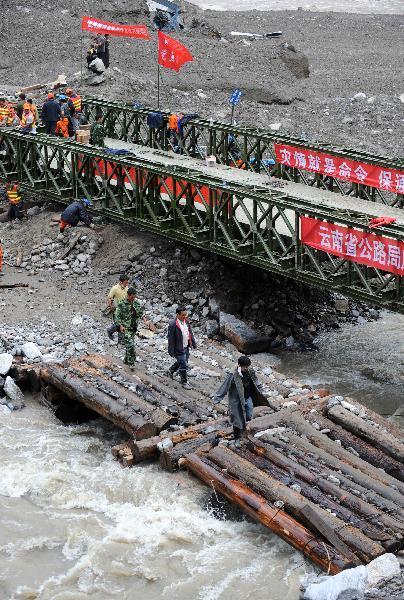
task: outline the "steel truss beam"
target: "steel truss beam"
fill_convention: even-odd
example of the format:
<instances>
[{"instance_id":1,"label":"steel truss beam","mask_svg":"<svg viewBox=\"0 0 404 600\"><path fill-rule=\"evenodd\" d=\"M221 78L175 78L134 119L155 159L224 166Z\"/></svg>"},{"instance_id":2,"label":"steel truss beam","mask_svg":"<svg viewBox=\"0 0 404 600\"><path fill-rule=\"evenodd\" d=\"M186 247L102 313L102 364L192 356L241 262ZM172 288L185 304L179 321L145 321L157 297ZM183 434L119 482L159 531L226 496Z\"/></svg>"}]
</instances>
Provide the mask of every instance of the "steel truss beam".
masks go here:
<instances>
[{"instance_id":1,"label":"steel truss beam","mask_svg":"<svg viewBox=\"0 0 404 600\"><path fill-rule=\"evenodd\" d=\"M0 179L17 178L24 190L37 191L63 203L84 195L92 198L95 212L115 220L139 226L149 231L249 264L304 282L344 294L353 298L404 312L404 286L402 277L344 260L300 244L300 216L309 216L367 231L368 216L353 207L347 209L299 197L267 184L250 188L236 182L226 182L222 179L185 166L169 166L129 156L114 156L88 146L39 134L34 136L3 129L0 133L2 141L0 152ZM382 234L395 239L404 240L404 224L395 224L381 228Z\"/></svg>"},{"instance_id":2,"label":"steel truss beam","mask_svg":"<svg viewBox=\"0 0 404 600\"><path fill-rule=\"evenodd\" d=\"M147 117L157 109L143 108L135 108L123 103L85 96L83 105L88 119L93 120L96 114L103 114L109 137L166 151L175 149L189 156L203 158L207 154L214 154L220 163L258 172L265 172L269 175L349 196L360 198L402 208L404 204L404 196L372 187L350 183L340 179L278 164L270 165L267 160L275 158L274 143L283 143L348 159L365 162L392 169L404 170L404 162L400 160L392 160L385 157L354 150L338 148L329 144L321 144L306 142L301 139L280 134L272 131L250 127L241 127L199 118L191 119L185 127L182 138L177 140L177 144L169 138L166 126L161 130L150 129L147 124ZM163 112L166 125L168 120L169 112Z\"/></svg>"}]
</instances>

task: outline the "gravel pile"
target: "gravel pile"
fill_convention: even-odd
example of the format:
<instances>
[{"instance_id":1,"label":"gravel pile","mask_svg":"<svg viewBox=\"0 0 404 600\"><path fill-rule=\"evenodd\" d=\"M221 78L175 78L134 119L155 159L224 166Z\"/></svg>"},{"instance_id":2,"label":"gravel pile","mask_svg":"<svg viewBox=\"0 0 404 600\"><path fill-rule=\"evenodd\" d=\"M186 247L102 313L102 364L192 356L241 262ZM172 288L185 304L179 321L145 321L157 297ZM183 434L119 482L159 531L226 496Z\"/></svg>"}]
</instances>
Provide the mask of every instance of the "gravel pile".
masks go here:
<instances>
[{"instance_id":1,"label":"gravel pile","mask_svg":"<svg viewBox=\"0 0 404 600\"><path fill-rule=\"evenodd\" d=\"M218 336L220 311L232 314L244 321L253 329L272 339L271 348L303 349L313 347L317 335L325 331L339 328L341 323L350 322L360 324L379 318L379 311L360 303L288 280L282 279L261 270L241 265L178 243L165 241L146 247L142 246L132 250L121 264L122 270L128 272L132 280L138 282L141 296L150 301L152 307L160 305L172 311L173 306L184 305L191 314L191 322L199 327L211 337Z\"/></svg>"},{"instance_id":2,"label":"gravel pile","mask_svg":"<svg viewBox=\"0 0 404 600\"><path fill-rule=\"evenodd\" d=\"M82 234L73 229L69 229L63 233L60 233L53 239L45 237L39 244L33 247L31 253L21 262L21 268L26 269L31 275L35 275L46 269L61 271L64 277L70 276L71 274L80 275L88 274L91 270L92 257L96 254L103 241L102 237L89 230ZM67 255L65 255L78 236L78 241Z\"/></svg>"}]
</instances>

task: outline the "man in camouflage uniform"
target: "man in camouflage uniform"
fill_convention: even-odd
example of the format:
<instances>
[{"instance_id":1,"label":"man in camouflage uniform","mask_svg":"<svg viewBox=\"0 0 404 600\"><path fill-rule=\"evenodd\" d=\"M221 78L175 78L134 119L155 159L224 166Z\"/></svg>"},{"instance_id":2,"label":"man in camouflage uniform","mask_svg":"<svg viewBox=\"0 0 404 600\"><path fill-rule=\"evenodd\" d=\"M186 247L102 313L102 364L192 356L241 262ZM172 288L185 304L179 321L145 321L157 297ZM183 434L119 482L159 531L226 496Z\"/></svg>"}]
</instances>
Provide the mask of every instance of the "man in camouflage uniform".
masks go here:
<instances>
[{"instance_id":1,"label":"man in camouflage uniform","mask_svg":"<svg viewBox=\"0 0 404 600\"><path fill-rule=\"evenodd\" d=\"M127 289L127 298L118 303L115 313L115 321L122 336L122 341L125 348L125 354L124 363L130 366L134 365L136 358L134 343L134 337L138 327L138 323L143 314L143 311L138 301L135 300L136 294L136 290L133 286Z\"/></svg>"},{"instance_id":2,"label":"man in camouflage uniform","mask_svg":"<svg viewBox=\"0 0 404 600\"><path fill-rule=\"evenodd\" d=\"M96 117L96 122L92 125L90 133L90 140L92 145L100 147L105 147L104 140L107 134L105 127L101 124L103 118L101 114Z\"/></svg>"}]
</instances>

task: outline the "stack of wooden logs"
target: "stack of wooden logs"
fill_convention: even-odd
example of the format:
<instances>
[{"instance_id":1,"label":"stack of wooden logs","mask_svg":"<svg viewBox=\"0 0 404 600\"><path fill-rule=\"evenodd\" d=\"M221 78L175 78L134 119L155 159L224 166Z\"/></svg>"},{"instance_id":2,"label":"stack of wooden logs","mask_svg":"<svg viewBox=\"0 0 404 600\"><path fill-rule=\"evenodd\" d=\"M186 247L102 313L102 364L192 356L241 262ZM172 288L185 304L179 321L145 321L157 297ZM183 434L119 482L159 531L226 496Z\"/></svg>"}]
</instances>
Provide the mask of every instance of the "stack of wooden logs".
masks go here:
<instances>
[{"instance_id":1,"label":"stack of wooden logs","mask_svg":"<svg viewBox=\"0 0 404 600\"><path fill-rule=\"evenodd\" d=\"M300 404L278 410L262 409L251 422L241 448L237 449L232 441L231 430L225 418L171 433L165 432L151 439L132 442L126 449L129 465L160 456L160 466L170 471L182 466L187 468L254 518L306 552L298 541L306 530L316 539L315 550L310 546L312 560L335 573L343 566L366 563L385 552L394 552L404 548L404 443L402 432L392 424L368 409L329 397L318 401L302 400ZM275 516L281 507L282 518L292 519L295 533L290 536L279 530ZM320 539L334 551L327 568L317 544Z\"/></svg>"},{"instance_id":2,"label":"stack of wooden logs","mask_svg":"<svg viewBox=\"0 0 404 600\"><path fill-rule=\"evenodd\" d=\"M176 427L190 426L208 420L213 413L211 402L202 397L190 398L178 384L169 386L161 382L157 382L137 366L132 374L122 364L99 355L89 355L76 359L72 359L62 364L51 364L40 368L39 376L44 386L47 397L54 399L58 396L55 390L72 400L78 401L124 430L137 440L153 437L161 431Z\"/></svg>"},{"instance_id":3,"label":"stack of wooden logs","mask_svg":"<svg viewBox=\"0 0 404 600\"><path fill-rule=\"evenodd\" d=\"M393 552L404 549L404 434L390 422L359 404L337 397L309 394L285 403L256 409L240 448L236 448L224 405L217 411L207 394L182 389L174 382L168 386L161 378L148 376L140 367L132 374L122 365L95 354L57 365L21 365L14 374L19 381L29 380L31 387L35 378L49 401L61 394L71 402L78 401L126 431L130 437L128 441L113 448L112 452L125 467L149 460L159 460L161 467L171 472L181 467L186 468L245 512L297 548L328 572L335 573L346 567L368 562L385 552Z\"/></svg>"}]
</instances>

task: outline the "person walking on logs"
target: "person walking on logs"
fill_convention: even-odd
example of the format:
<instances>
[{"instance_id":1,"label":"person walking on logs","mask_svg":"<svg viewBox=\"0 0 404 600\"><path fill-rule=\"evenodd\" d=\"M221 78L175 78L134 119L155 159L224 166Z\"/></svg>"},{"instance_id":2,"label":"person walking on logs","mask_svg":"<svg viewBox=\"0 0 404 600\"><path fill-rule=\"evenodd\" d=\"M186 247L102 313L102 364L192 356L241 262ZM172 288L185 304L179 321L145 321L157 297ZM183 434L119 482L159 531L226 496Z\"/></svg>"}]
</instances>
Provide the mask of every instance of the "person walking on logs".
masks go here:
<instances>
[{"instance_id":1,"label":"person walking on logs","mask_svg":"<svg viewBox=\"0 0 404 600\"><path fill-rule=\"evenodd\" d=\"M268 406L268 402L261 390L261 384L259 383L254 371L251 367L251 359L244 355L239 357L237 366L233 373L229 374L214 396L214 403L217 404L221 402L226 395L228 395L228 412L233 428L236 448L241 446L240 438L246 431L247 422L251 420L253 415L253 407L258 406Z\"/></svg>"},{"instance_id":2,"label":"person walking on logs","mask_svg":"<svg viewBox=\"0 0 404 600\"><path fill-rule=\"evenodd\" d=\"M190 348L196 349L196 343L191 326L187 320L187 311L182 307L176 308L176 318L170 322L168 329L168 352L171 357L175 358L175 362L169 369L168 374L173 379L176 372L178 371L180 376L182 385L188 389L187 372L189 358Z\"/></svg>"},{"instance_id":3,"label":"person walking on logs","mask_svg":"<svg viewBox=\"0 0 404 600\"><path fill-rule=\"evenodd\" d=\"M115 322L122 336L122 341L125 348L125 352L124 363L133 368L136 360L136 355L134 343L134 339L138 326L139 321L143 314L143 310L140 304L136 299L136 289L133 287L129 287L127 291L127 298L122 300L119 302L115 311Z\"/></svg>"},{"instance_id":4,"label":"person walking on logs","mask_svg":"<svg viewBox=\"0 0 404 600\"><path fill-rule=\"evenodd\" d=\"M107 299L107 311L109 312L104 314L113 313L113 321L112 326L108 327L107 332L109 339L113 340L113 334L120 330L120 326L116 323L115 318L115 311L119 302L126 299L128 290L129 279L126 274L122 274L119 278L119 282L111 288L108 294Z\"/></svg>"}]
</instances>

